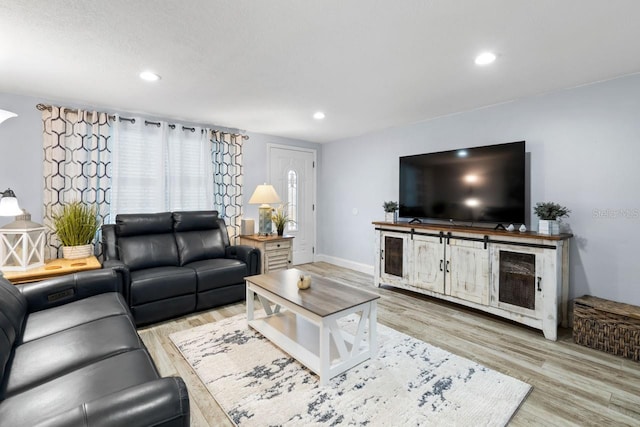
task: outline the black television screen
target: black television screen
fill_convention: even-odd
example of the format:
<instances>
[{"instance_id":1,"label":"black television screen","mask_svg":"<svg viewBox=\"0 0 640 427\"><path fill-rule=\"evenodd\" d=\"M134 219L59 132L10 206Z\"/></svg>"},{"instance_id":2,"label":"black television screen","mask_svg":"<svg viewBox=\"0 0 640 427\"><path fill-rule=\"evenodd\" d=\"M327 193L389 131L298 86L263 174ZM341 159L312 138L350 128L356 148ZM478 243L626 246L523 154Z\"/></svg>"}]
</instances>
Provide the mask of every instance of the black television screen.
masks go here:
<instances>
[{"instance_id":1,"label":"black television screen","mask_svg":"<svg viewBox=\"0 0 640 427\"><path fill-rule=\"evenodd\" d=\"M525 219L525 141L400 157L400 167L399 216L405 218L448 220L472 222L507 223L523 223Z\"/></svg>"}]
</instances>

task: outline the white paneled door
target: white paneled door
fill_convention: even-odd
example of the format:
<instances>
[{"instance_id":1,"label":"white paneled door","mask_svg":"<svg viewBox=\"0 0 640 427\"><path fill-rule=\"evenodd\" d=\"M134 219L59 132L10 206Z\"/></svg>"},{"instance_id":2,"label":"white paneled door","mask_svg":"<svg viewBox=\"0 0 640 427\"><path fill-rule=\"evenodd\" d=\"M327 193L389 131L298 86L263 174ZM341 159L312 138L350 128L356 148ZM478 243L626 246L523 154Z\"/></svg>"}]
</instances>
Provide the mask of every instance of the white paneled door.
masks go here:
<instances>
[{"instance_id":1,"label":"white paneled door","mask_svg":"<svg viewBox=\"0 0 640 427\"><path fill-rule=\"evenodd\" d=\"M316 224L315 225L316 155L315 150L280 145L268 144L269 170L269 182L273 185L286 208L290 218L296 222L289 223L285 229L285 234L294 236L293 243L293 264L302 264L314 261L315 234Z\"/></svg>"}]
</instances>

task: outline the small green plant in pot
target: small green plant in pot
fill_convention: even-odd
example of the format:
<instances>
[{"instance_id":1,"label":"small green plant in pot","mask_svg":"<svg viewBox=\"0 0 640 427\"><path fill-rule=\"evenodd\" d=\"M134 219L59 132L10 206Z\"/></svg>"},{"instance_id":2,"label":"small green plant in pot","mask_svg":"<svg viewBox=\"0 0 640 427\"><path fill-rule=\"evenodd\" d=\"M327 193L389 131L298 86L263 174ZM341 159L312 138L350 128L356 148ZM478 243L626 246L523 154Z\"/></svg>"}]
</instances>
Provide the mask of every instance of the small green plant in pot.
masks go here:
<instances>
[{"instance_id":1,"label":"small green plant in pot","mask_svg":"<svg viewBox=\"0 0 640 427\"><path fill-rule=\"evenodd\" d=\"M60 209L52 215L53 221L53 227L58 239L63 246L63 258L70 259L84 258L93 254L93 247L92 243L100 224L97 215L97 209L93 206L88 205L78 201L74 201L63 205Z\"/></svg>"},{"instance_id":2,"label":"small green plant in pot","mask_svg":"<svg viewBox=\"0 0 640 427\"><path fill-rule=\"evenodd\" d=\"M385 212L385 221L387 222L391 222L395 223L397 219L396 215L396 211L397 211L399 207L398 202L392 201L385 201L382 206Z\"/></svg>"},{"instance_id":3,"label":"small green plant in pot","mask_svg":"<svg viewBox=\"0 0 640 427\"><path fill-rule=\"evenodd\" d=\"M564 217L569 217L570 210L567 208L556 203L550 202L538 202L534 208L534 212L539 218L538 234L555 235L559 234L559 220Z\"/></svg>"},{"instance_id":4,"label":"small green plant in pot","mask_svg":"<svg viewBox=\"0 0 640 427\"><path fill-rule=\"evenodd\" d=\"M288 212L288 208L289 204L283 204L278 207L279 208L273 209L272 220L276 228L278 236L283 236L285 227L289 223L295 223L295 221L289 218Z\"/></svg>"}]
</instances>

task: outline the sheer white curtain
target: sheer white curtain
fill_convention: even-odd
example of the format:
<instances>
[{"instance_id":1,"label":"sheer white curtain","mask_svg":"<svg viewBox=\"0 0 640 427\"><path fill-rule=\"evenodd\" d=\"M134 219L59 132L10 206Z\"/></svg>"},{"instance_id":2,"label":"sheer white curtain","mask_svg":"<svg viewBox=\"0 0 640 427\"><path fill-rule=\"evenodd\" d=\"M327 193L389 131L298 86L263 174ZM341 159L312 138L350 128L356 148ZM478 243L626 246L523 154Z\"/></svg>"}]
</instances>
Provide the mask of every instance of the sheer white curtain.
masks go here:
<instances>
[{"instance_id":1,"label":"sheer white curtain","mask_svg":"<svg viewBox=\"0 0 640 427\"><path fill-rule=\"evenodd\" d=\"M168 210L172 211L181 210L198 210L213 209L213 170L211 150L211 143L208 138L208 130L201 128L188 128L177 125L167 132L167 196Z\"/></svg>"},{"instance_id":2,"label":"sheer white curtain","mask_svg":"<svg viewBox=\"0 0 640 427\"><path fill-rule=\"evenodd\" d=\"M112 184L111 217L114 221L116 215L122 213L146 213L167 211L213 209L213 195L211 145L207 137L208 131L201 128L188 128L163 122L149 122L136 117L134 122L121 120L116 116L113 127L114 131L114 140L112 158Z\"/></svg>"}]
</instances>

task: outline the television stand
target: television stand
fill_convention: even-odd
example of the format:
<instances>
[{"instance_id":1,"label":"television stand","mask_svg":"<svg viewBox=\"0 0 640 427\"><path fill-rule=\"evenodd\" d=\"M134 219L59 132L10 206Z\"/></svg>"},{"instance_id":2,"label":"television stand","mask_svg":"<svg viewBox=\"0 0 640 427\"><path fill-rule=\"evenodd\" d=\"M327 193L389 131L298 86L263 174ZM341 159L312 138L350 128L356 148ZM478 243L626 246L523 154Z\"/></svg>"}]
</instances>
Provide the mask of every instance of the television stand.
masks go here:
<instances>
[{"instance_id":1,"label":"television stand","mask_svg":"<svg viewBox=\"0 0 640 427\"><path fill-rule=\"evenodd\" d=\"M568 326L569 278L569 245L572 234L542 235L532 232L513 233L506 231L459 226L455 227L432 224L418 224L374 222L376 237L374 281L376 286L386 285L404 289L473 308L542 330L547 339L555 341L557 337L557 324Z\"/></svg>"},{"instance_id":2,"label":"television stand","mask_svg":"<svg viewBox=\"0 0 640 427\"><path fill-rule=\"evenodd\" d=\"M494 228L494 230L502 230L506 231L506 228L501 224L497 224Z\"/></svg>"},{"instance_id":3,"label":"television stand","mask_svg":"<svg viewBox=\"0 0 640 427\"><path fill-rule=\"evenodd\" d=\"M410 222L409 220L409 224L413 224L415 223L422 224L422 221L418 218L413 218Z\"/></svg>"}]
</instances>

